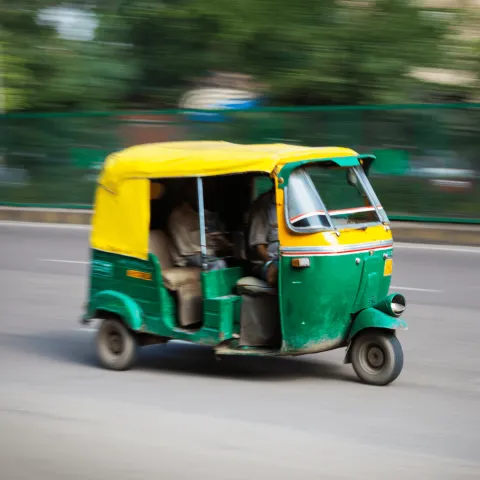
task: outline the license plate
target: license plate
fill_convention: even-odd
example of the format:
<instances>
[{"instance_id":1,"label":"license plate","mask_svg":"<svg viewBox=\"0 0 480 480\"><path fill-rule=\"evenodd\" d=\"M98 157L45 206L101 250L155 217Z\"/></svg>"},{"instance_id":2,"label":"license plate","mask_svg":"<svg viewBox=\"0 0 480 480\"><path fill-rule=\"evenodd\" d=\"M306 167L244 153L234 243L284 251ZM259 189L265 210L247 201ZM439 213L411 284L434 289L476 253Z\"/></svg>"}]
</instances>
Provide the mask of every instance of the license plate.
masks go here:
<instances>
[{"instance_id":1,"label":"license plate","mask_svg":"<svg viewBox=\"0 0 480 480\"><path fill-rule=\"evenodd\" d=\"M393 259L389 258L385 260L384 269L384 276L388 276L392 275L393 265Z\"/></svg>"}]
</instances>

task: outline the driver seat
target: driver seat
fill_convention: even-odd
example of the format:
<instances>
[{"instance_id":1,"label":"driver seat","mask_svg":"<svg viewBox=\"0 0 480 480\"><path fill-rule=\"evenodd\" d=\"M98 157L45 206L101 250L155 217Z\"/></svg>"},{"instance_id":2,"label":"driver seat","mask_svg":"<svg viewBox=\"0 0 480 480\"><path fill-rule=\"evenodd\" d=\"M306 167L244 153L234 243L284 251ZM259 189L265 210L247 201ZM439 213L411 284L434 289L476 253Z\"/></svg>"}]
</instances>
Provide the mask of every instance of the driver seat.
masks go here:
<instances>
[{"instance_id":1,"label":"driver seat","mask_svg":"<svg viewBox=\"0 0 480 480\"><path fill-rule=\"evenodd\" d=\"M242 298L241 307L240 330L240 339L239 343L241 346L258 347L278 347L281 342L279 301L277 289L271 286L267 282L252 276L242 278L236 283L237 292Z\"/></svg>"}]
</instances>

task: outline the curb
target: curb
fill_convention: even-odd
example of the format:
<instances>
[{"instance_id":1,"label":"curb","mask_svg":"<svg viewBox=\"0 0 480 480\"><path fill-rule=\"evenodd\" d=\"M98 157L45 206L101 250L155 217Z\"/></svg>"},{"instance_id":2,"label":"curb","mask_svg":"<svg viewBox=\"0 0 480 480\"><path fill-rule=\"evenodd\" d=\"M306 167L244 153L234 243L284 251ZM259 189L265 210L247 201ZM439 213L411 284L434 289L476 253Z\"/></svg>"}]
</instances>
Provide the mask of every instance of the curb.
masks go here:
<instances>
[{"instance_id":1,"label":"curb","mask_svg":"<svg viewBox=\"0 0 480 480\"><path fill-rule=\"evenodd\" d=\"M472 225L444 224L430 224L411 222L413 223L401 222L392 222L392 233L395 241L406 243L416 243L465 246L480 247L480 226Z\"/></svg>"},{"instance_id":2,"label":"curb","mask_svg":"<svg viewBox=\"0 0 480 480\"><path fill-rule=\"evenodd\" d=\"M395 241L409 243L417 243L474 246L480 247L480 225L439 224L414 222L392 222L392 230ZM78 225L91 225L92 210L51 209L40 208L0 207L0 221L8 221L65 224Z\"/></svg>"},{"instance_id":3,"label":"curb","mask_svg":"<svg viewBox=\"0 0 480 480\"><path fill-rule=\"evenodd\" d=\"M40 223L70 224L75 225L89 225L91 222L92 211L90 210L53 209L43 208L31 208L9 207L0 207L0 220L5 221L31 222Z\"/></svg>"}]
</instances>

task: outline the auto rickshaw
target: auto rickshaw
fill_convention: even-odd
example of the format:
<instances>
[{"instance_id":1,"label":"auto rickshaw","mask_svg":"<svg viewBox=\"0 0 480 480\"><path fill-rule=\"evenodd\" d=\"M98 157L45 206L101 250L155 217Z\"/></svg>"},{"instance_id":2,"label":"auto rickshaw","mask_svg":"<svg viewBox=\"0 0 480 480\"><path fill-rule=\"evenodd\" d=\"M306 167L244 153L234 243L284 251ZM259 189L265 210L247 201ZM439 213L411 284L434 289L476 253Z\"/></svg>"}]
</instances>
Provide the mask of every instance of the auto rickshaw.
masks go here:
<instances>
[{"instance_id":1,"label":"auto rickshaw","mask_svg":"<svg viewBox=\"0 0 480 480\"><path fill-rule=\"evenodd\" d=\"M346 347L345 363L351 363L358 377L367 384L386 385L396 380L403 366L403 352L395 331L408 328L401 316L407 306L403 295L389 292L392 269L393 243L389 220L367 177L374 155L361 155L351 149L335 147L305 147L281 144L247 145L208 141L204 142L170 142L134 146L108 156L98 180L92 224L89 293L83 323L101 320L97 336L97 354L102 365L108 369L125 370L133 365L138 347L178 340L209 346L220 359L225 355L258 355L281 356L310 354ZM246 250L249 210L252 200L263 190L273 188L278 226L278 280L275 287L252 275ZM201 267L181 266L168 227L168 216L190 188L195 188L201 245ZM208 269L206 207L222 216L233 250L224 256L225 268Z\"/></svg>"}]
</instances>

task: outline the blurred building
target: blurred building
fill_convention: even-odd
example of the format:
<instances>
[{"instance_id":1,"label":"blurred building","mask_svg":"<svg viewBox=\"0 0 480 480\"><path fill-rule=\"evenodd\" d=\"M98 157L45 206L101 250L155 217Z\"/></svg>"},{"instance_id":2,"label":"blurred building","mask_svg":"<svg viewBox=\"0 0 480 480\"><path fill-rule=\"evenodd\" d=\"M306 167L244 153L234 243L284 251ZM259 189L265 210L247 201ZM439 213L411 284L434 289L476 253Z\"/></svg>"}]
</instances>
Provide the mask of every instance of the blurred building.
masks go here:
<instances>
[{"instance_id":1,"label":"blurred building","mask_svg":"<svg viewBox=\"0 0 480 480\"><path fill-rule=\"evenodd\" d=\"M422 8L425 14L435 18L441 19L456 15L455 21L448 37L450 41L452 56L456 62L455 68L439 68L435 69L429 68L414 68L411 73L412 77L422 81L431 86L437 95L427 100L435 102L450 101L467 101L480 102L480 79L468 63L476 58L475 47L480 44L480 0L416 0L417 5ZM374 0L343 0L344 4L358 7L363 6L367 7L372 4Z\"/></svg>"},{"instance_id":2,"label":"blurred building","mask_svg":"<svg viewBox=\"0 0 480 480\"><path fill-rule=\"evenodd\" d=\"M474 49L476 45L480 44L480 0L418 0L421 6L425 8L426 13L439 17L457 14L457 19L448 37L451 41L452 53L455 48L454 56L458 59L455 69L416 69L411 73L414 77L433 85L445 87L456 87L472 93L464 98L457 98L461 100L480 102L480 80L470 67L469 62L475 59L476 55Z\"/></svg>"}]
</instances>

